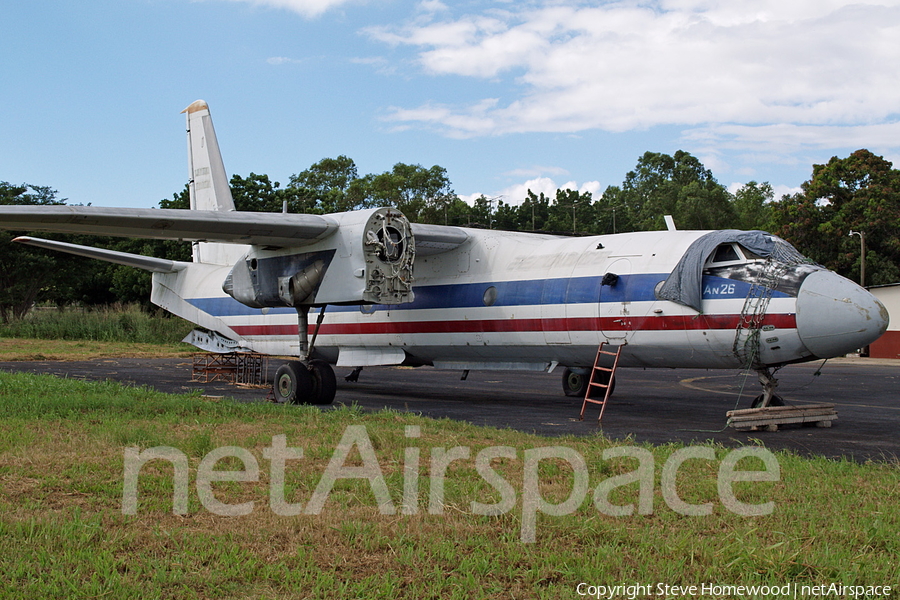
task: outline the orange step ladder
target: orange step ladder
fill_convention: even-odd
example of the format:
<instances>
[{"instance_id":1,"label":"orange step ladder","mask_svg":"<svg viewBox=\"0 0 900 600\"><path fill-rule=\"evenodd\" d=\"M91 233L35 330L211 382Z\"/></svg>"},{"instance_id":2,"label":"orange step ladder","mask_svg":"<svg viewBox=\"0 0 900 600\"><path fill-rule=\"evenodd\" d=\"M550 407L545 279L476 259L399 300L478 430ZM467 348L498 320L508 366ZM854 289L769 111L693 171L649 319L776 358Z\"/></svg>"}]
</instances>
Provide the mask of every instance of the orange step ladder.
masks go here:
<instances>
[{"instance_id":1,"label":"orange step ladder","mask_svg":"<svg viewBox=\"0 0 900 600\"><path fill-rule=\"evenodd\" d=\"M609 342L602 342L598 349L597 355L587 384L580 416L580 420L584 419L585 411L588 403L597 404L602 407L598 419L598 424L602 419L606 405L614 386L614 378L621 352L625 344L614 346L615 351L603 350ZM603 400L597 399L591 397L595 388L603 391ZM612 364L608 366L602 365L601 361L608 364L610 359L603 357L612 357Z\"/></svg>"}]
</instances>

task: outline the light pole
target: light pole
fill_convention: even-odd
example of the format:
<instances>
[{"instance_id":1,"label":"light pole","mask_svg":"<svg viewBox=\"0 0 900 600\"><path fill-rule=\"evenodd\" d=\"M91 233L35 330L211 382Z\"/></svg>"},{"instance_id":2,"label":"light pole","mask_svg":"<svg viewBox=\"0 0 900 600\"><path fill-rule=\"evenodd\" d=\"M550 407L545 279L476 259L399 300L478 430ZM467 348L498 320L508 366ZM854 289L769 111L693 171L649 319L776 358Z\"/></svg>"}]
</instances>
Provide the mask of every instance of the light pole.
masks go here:
<instances>
[{"instance_id":1,"label":"light pole","mask_svg":"<svg viewBox=\"0 0 900 600\"><path fill-rule=\"evenodd\" d=\"M576 233L576 212L577 204L572 203L574 204L570 205L559 205L560 207L565 208L572 208L573 212L573 235L577 234Z\"/></svg>"},{"instance_id":2,"label":"light pole","mask_svg":"<svg viewBox=\"0 0 900 600\"><path fill-rule=\"evenodd\" d=\"M611 210L612 212L612 227L613 231L612 232L613 234L617 233L616 224L616 212L617 208L619 208L622 206L614 206L612 207L608 207L607 210Z\"/></svg>"},{"instance_id":3,"label":"light pole","mask_svg":"<svg viewBox=\"0 0 900 600\"><path fill-rule=\"evenodd\" d=\"M493 220L492 216L493 212L493 202L498 202L505 196L501 196L486 198L487 203L488 201L489 219L489 229L493 229Z\"/></svg>"},{"instance_id":4,"label":"light pole","mask_svg":"<svg viewBox=\"0 0 900 600\"><path fill-rule=\"evenodd\" d=\"M864 232L851 230L847 236L859 235L861 246L860 263L860 286L865 288L865 263L866 257L865 236Z\"/></svg>"}]
</instances>

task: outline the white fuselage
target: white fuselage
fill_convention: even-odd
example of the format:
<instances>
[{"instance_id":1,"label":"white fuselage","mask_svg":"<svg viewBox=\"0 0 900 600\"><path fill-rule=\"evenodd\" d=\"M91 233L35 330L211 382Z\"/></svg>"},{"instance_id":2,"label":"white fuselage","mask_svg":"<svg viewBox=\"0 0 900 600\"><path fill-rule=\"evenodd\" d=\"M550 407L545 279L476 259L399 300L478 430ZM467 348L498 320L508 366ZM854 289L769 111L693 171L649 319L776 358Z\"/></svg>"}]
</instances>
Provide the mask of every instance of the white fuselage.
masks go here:
<instances>
[{"instance_id":1,"label":"white fuselage","mask_svg":"<svg viewBox=\"0 0 900 600\"><path fill-rule=\"evenodd\" d=\"M381 364L430 364L444 368L474 369L483 368L544 370L557 364L572 367L591 366L600 342L627 343L621 358L622 366L740 368L742 360L734 351L735 335L749 287L747 283L713 277L704 278L702 313L676 303L656 299L654 290L669 274L691 243L707 231L644 232L580 238L468 229L469 239L455 250L415 257L414 302L396 305L328 306L315 343L316 354L341 366L365 366ZM154 302L190 320L240 341L244 347L272 355L297 355L299 346L297 313L293 307L250 309L227 295L220 289L229 266L196 265L198 269L154 276ZM759 362L778 365L810 357L796 331L796 298L775 293L763 321L765 333L760 343ZM601 285L606 273L619 275L614 285ZM181 296L185 302L174 301L173 295ZM159 287L172 293L156 293ZM312 245L302 251L315 252Z\"/></svg>"}]
</instances>

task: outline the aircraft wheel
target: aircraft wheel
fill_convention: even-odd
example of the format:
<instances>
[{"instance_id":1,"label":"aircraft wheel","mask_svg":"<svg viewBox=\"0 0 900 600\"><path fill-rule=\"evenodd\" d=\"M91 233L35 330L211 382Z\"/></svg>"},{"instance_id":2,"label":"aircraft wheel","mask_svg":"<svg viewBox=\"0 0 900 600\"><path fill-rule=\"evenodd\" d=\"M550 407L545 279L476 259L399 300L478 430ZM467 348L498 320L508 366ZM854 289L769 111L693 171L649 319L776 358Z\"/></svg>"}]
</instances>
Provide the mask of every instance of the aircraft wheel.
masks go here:
<instances>
[{"instance_id":1,"label":"aircraft wheel","mask_svg":"<svg viewBox=\"0 0 900 600\"><path fill-rule=\"evenodd\" d=\"M777 395L774 395L769 402L768 406L784 406L785 404L783 398ZM762 403L764 398L764 394L759 394L754 400L751 405L751 408L758 408L762 407Z\"/></svg>"},{"instance_id":2,"label":"aircraft wheel","mask_svg":"<svg viewBox=\"0 0 900 600\"><path fill-rule=\"evenodd\" d=\"M609 392L609 396L611 397L615 391L616 385L616 380L613 376L611 384L609 378L610 373L601 373L601 380L597 383L602 383L609 384L610 387ZM602 400L604 396L605 390L601 388L594 388L590 398Z\"/></svg>"},{"instance_id":3,"label":"aircraft wheel","mask_svg":"<svg viewBox=\"0 0 900 600\"><path fill-rule=\"evenodd\" d=\"M579 374L567 368L563 373L562 384L565 395L569 397L577 397L584 398L588 380L586 375Z\"/></svg>"},{"instance_id":4,"label":"aircraft wheel","mask_svg":"<svg viewBox=\"0 0 900 600\"><path fill-rule=\"evenodd\" d=\"M588 382L588 375L581 375L567 368L563 375L563 388L566 396L584 398L587 390ZM598 399L602 399L605 392L602 388L594 388L590 398ZM610 388L610 397L615 390L616 384L615 378L613 378ZM600 381L597 383L605 383L609 379ZM608 377L608 374L604 372L603 377Z\"/></svg>"},{"instance_id":5,"label":"aircraft wheel","mask_svg":"<svg viewBox=\"0 0 900 600\"><path fill-rule=\"evenodd\" d=\"M299 361L291 361L280 366L275 374L274 389L276 401L280 403L301 404L309 403L310 399L313 398L314 379L305 365Z\"/></svg>"},{"instance_id":6,"label":"aircraft wheel","mask_svg":"<svg viewBox=\"0 0 900 600\"><path fill-rule=\"evenodd\" d=\"M333 403L336 392L336 378L332 367L325 361L318 359L309 360L308 367L308 371L311 376L312 385L311 404L326 405Z\"/></svg>"}]
</instances>

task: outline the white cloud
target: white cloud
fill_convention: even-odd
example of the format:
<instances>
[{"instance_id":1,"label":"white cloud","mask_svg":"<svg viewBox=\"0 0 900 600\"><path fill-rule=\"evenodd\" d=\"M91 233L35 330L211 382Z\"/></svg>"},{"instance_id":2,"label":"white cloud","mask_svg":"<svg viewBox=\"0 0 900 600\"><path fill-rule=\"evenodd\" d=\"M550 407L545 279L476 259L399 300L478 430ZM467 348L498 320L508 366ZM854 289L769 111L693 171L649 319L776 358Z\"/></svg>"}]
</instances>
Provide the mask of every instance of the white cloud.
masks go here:
<instances>
[{"instance_id":1,"label":"white cloud","mask_svg":"<svg viewBox=\"0 0 900 600\"><path fill-rule=\"evenodd\" d=\"M592 6L548 0L544 3L505 4L503 9L453 17L443 11L400 26L367 29L370 38L387 44L412 46L424 71L435 76L450 75L509 83L506 97L472 98L468 105L431 103L415 107L393 107L386 119L399 124L431 128L451 137L485 136L516 132L570 132L593 129L617 132L674 124L693 128L690 135L745 145L825 145L849 139L871 140L870 134L896 148L896 93L900 80L895 66L900 60L900 1L838 0L763 0L746 4L723 0L653 0L641 3L621 2Z\"/></svg>"},{"instance_id":2,"label":"white cloud","mask_svg":"<svg viewBox=\"0 0 900 600\"><path fill-rule=\"evenodd\" d=\"M334 8L353 2L359 2L359 0L230 0L230 1L247 3L259 6L290 10L307 18L312 18L317 17Z\"/></svg>"},{"instance_id":3,"label":"white cloud","mask_svg":"<svg viewBox=\"0 0 900 600\"><path fill-rule=\"evenodd\" d=\"M350 64L364 65L372 68L377 73L387 76L392 76L396 74L397 70L395 65L394 65L384 57L378 56L370 56L368 57L354 57L349 60Z\"/></svg>"},{"instance_id":4,"label":"white cloud","mask_svg":"<svg viewBox=\"0 0 900 600\"><path fill-rule=\"evenodd\" d=\"M424 0L418 3L418 10L425 13L430 13L445 12L450 9L444 3L439 0Z\"/></svg>"},{"instance_id":5,"label":"white cloud","mask_svg":"<svg viewBox=\"0 0 900 600\"><path fill-rule=\"evenodd\" d=\"M806 147L816 149L860 147L883 148L896 147L900 136L900 121L895 121L877 124L865 125L828 125L778 124L754 126L729 124L715 125L696 130L685 131L686 139L703 140L723 148L742 148L753 147L761 151L768 151L776 153L786 148Z\"/></svg>"},{"instance_id":6,"label":"white cloud","mask_svg":"<svg viewBox=\"0 0 900 600\"><path fill-rule=\"evenodd\" d=\"M590 192L595 199L599 198L604 188L601 185L599 181L591 181L585 182L580 185L573 180L562 184L557 184L552 178L544 176L538 176L523 182L512 184L491 193L481 192L458 196L472 206L478 197L482 196L502 199L504 203L515 206L522 204L528 196L529 190L536 195L543 194L552 200L555 198L557 190L564 189L574 190L581 193Z\"/></svg>"},{"instance_id":7,"label":"white cloud","mask_svg":"<svg viewBox=\"0 0 900 600\"><path fill-rule=\"evenodd\" d=\"M271 65L294 64L299 64L305 61L298 59L294 59L286 57L269 57L266 62Z\"/></svg>"},{"instance_id":8,"label":"white cloud","mask_svg":"<svg viewBox=\"0 0 900 600\"><path fill-rule=\"evenodd\" d=\"M773 185L773 199L776 201L781 200L782 197L786 195L792 195L802 193L802 187L791 187L783 185Z\"/></svg>"}]
</instances>

